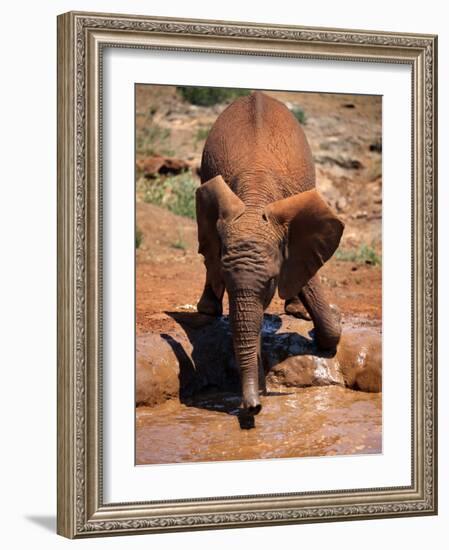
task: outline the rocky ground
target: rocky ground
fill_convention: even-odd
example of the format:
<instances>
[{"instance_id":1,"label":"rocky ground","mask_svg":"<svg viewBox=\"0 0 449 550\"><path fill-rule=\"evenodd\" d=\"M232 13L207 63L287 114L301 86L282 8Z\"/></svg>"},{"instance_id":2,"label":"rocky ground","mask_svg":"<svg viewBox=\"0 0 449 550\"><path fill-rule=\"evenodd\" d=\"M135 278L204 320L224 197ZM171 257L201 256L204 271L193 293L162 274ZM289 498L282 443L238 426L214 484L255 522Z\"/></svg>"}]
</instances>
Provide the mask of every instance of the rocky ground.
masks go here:
<instances>
[{"instance_id":1,"label":"rocky ground","mask_svg":"<svg viewBox=\"0 0 449 550\"><path fill-rule=\"evenodd\" d=\"M290 456L314 456L321 454L379 452L381 443L381 395L352 390L358 385L341 383L333 388L320 387L304 390L304 378L289 386L284 383L290 371L274 370L276 359L271 362L272 394L258 418L254 437L260 443L249 445L235 417L236 405L232 387L221 388L231 393L217 394L211 402L206 385L196 404L179 398L183 362L192 360L192 332L205 330L195 311L204 280L202 258L197 254L196 221L167 209L173 196L171 182L187 175L192 189L199 183L197 172L204 143L208 130L226 104L204 107L192 105L182 99L174 87L138 86L136 92L137 195L136 306L137 364L145 363L144 385L158 388L161 399L137 399L141 405L137 409L137 462L142 463ZM382 198L381 173L381 99L376 97L269 92L305 117L304 129L315 157L318 189L345 222L345 231L339 250L320 272L320 277L330 301L341 309L345 334L366 330L359 346L349 348L354 368L369 340L376 339L377 359L372 363L375 384L363 389L378 391L381 386L380 344L381 326L381 220ZM224 424L232 430L240 451L229 454L211 432L222 429ZM169 353L165 366L173 363L173 373L148 352L148 341L160 341L160 356ZM290 442L275 449L262 445L262 436L267 430ZM329 422L338 417L338 425L333 421L330 440L327 428L314 429L313 410L318 414L318 405L324 415L320 421ZM267 313L285 323L282 301L276 296ZM301 419L308 423L307 436L298 443L299 433L288 424L287 418L294 422ZM192 202L183 196L181 213L190 213ZM155 183L165 188L163 197L154 194ZM183 451L176 452L176 441L183 436ZM307 338L307 327L293 327L300 332ZM283 423L276 420L283 410ZM369 431L369 440L360 436ZM308 368L300 367L302 377Z\"/></svg>"}]
</instances>

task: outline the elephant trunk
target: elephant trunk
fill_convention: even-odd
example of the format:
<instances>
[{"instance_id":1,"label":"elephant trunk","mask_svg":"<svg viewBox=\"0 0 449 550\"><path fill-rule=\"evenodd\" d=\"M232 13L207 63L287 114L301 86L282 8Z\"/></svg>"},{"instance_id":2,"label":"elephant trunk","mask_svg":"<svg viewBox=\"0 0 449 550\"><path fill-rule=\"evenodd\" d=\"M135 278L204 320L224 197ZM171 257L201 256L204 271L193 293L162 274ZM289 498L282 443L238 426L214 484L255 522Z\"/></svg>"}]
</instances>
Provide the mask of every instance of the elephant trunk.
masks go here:
<instances>
[{"instance_id":1,"label":"elephant trunk","mask_svg":"<svg viewBox=\"0 0 449 550\"><path fill-rule=\"evenodd\" d=\"M261 407L259 396L258 350L259 344L259 338L263 320L263 307L259 297L250 291L240 290L232 293L230 297L230 318L233 335L234 351L237 363L240 369L244 409L250 414L254 415L260 413Z\"/></svg>"}]
</instances>

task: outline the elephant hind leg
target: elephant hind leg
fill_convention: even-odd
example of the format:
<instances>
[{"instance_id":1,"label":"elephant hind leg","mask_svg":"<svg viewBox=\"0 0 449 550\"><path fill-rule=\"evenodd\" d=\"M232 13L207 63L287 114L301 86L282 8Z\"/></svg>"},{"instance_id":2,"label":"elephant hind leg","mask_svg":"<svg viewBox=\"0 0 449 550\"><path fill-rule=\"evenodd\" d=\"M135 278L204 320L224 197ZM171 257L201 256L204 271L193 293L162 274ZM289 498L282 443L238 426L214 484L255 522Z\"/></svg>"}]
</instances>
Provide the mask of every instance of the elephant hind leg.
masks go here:
<instances>
[{"instance_id":1,"label":"elephant hind leg","mask_svg":"<svg viewBox=\"0 0 449 550\"><path fill-rule=\"evenodd\" d=\"M197 305L197 311L200 313L213 316L221 316L223 311L222 302L223 293L221 297L222 298L218 298L213 290L211 285L207 283L207 280L201 297Z\"/></svg>"},{"instance_id":2,"label":"elephant hind leg","mask_svg":"<svg viewBox=\"0 0 449 550\"><path fill-rule=\"evenodd\" d=\"M197 305L197 311L206 315L221 316L223 310L222 303L225 287L222 279L220 258L216 250L208 250L205 255L204 253L206 270L206 279L204 289Z\"/></svg>"},{"instance_id":3,"label":"elephant hind leg","mask_svg":"<svg viewBox=\"0 0 449 550\"><path fill-rule=\"evenodd\" d=\"M225 288L221 269L220 242L216 230L211 230L207 211L201 211L201 203L197 205L197 216L199 247L199 251L203 256L206 269L206 279L204 289L197 305L197 311L207 315L218 316L222 316L222 301Z\"/></svg>"},{"instance_id":4,"label":"elephant hind leg","mask_svg":"<svg viewBox=\"0 0 449 550\"><path fill-rule=\"evenodd\" d=\"M285 313L294 317L305 320L310 321L311 318L306 309L304 305L300 299L298 295L292 298L285 301L284 308Z\"/></svg>"},{"instance_id":5,"label":"elephant hind leg","mask_svg":"<svg viewBox=\"0 0 449 550\"><path fill-rule=\"evenodd\" d=\"M337 307L329 304L325 296L322 288L316 275L301 289L299 296L314 324L316 342L319 348L325 350L334 350L339 342L341 334L341 316Z\"/></svg>"}]
</instances>

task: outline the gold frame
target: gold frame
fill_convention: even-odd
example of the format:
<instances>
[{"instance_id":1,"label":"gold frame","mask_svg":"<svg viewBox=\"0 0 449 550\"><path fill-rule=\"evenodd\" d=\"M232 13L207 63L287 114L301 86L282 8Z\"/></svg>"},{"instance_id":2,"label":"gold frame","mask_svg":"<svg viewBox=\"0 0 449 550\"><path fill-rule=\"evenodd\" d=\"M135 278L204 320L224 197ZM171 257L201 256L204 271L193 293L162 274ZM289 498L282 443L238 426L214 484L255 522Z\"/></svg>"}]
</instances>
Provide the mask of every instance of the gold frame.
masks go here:
<instances>
[{"instance_id":1,"label":"gold frame","mask_svg":"<svg viewBox=\"0 0 449 550\"><path fill-rule=\"evenodd\" d=\"M436 155L437 36L429 35L314 28L246 23L71 12L58 16L58 509L57 532L71 538L91 536L287 524L296 523L437 514L436 370L437 322ZM104 504L102 500L102 343L101 296L102 292L101 247L102 228L101 223L101 119L102 51L103 47L127 47L340 60L410 64L412 71L412 290L412 479L412 485L404 487L285 494L133 503Z\"/></svg>"}]
</instances>

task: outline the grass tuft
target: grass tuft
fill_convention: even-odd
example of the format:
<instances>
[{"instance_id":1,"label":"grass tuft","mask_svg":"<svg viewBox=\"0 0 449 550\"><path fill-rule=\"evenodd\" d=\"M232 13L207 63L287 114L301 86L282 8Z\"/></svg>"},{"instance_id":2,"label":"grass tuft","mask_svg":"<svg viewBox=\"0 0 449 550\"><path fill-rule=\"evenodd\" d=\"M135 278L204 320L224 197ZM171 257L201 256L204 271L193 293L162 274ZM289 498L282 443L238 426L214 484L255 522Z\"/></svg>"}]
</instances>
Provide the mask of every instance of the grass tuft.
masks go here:
<instances>
[{"instance_id":1,"label":"grass tuft","mask_svg":"<svg viewBox=\"0 0 449 550\"><path fill-rule=\"evenodd\" d=\"M374 266L381 265L381 257L378 255L373 247L365 244L361 244L358 249L354 250L348 250L338 249L335 254L335 259L342 261L349 261L357 263L362 263Z\"/></svg>"},{"instance_id":2,"label":"grass tuft","mask_svg":"<svg viewBox=\"0 0 449 550\"><path fill-rule=\"evenodd\" d=\"M195 136L195 141L198 142L204 141L207 138L211 128L211 126L207 126L209 127L202 127L198 128L198 129Z\"/></svg>"},{"instance_id":3,"label":"grass tuft","mask_svg":"<svg viewBox=\"0 0 449 550\"><path fill-rule=\"evenodd\" d=\"M171 133L170 129L161 127L154 123L150 122L138 133L136 141L136 153L140 156L153 156L159 154L170 156L171 151L166 147Z\"/></svg>"},{"instance_id":4,"label":"grass tuft","mask_svg":"<svg viewBox=\"0 0 449 550\"><path fill-rule=\"evenodd\" d=\"M178 175L174 176L163 177L159 176L153 179L142 182L144 187L143 192L143 198L145 202L154 204L164 207L175 214L193 219L196 219L195 200L195 193L198 183L189 170Z\"/></svg>"},{"instance_id":5,"label":"grass tuft","mask_svg":"<svg viewBox=\"0 0 449 550\"><path fill-rule=\"evenodd\" d=\"M299 107L294 107L291 109L291 113L293 114L300 124L305 125L307 120L307 117L305 111Z\"/></svg>"}]
</instances>

